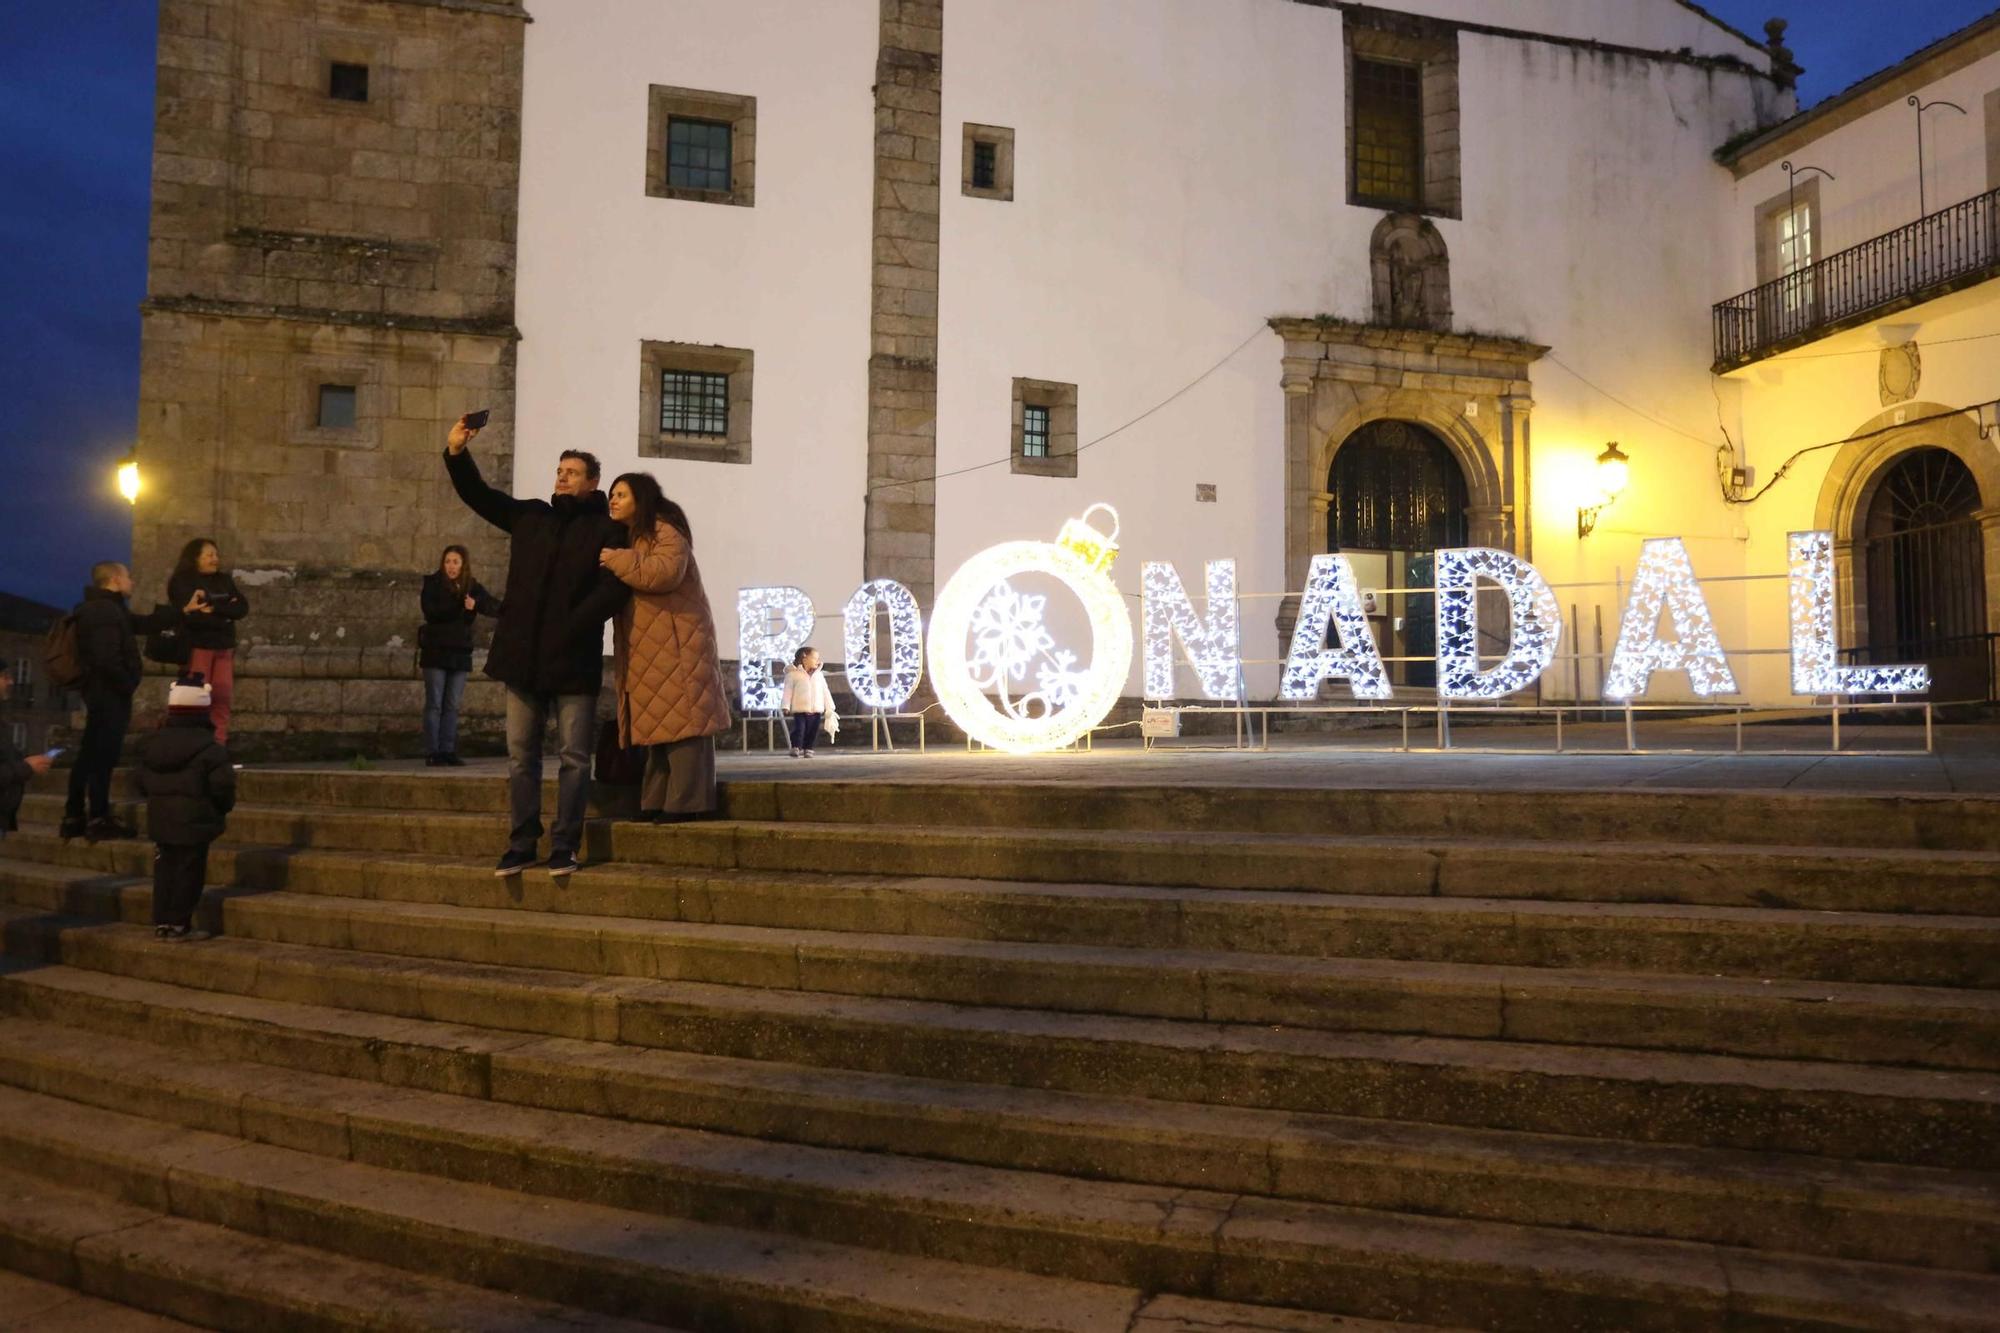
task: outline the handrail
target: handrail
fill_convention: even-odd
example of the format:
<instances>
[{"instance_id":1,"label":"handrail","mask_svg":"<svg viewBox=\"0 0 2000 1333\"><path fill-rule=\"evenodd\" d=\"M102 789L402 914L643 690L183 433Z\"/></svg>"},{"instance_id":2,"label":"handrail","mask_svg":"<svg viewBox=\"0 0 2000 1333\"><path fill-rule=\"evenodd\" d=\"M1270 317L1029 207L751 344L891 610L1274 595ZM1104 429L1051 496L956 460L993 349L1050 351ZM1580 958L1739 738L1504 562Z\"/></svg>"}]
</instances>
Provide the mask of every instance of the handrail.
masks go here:
<instances>
[{"instance_id":1,"label":"handrail","mask_svg":"<svg viewBox=\"0 0 2000 1333\"><path fill-rule=\"evenodd\" d=\"M2000 267L2000 189L1971 198L1815 262L1713 306L1716 369L1723 370L1750 363L1786 345L1802 343L1863 320L1886 308L1911 304L1924 294L1963 284Z\"/></svg>"}]
</instances>

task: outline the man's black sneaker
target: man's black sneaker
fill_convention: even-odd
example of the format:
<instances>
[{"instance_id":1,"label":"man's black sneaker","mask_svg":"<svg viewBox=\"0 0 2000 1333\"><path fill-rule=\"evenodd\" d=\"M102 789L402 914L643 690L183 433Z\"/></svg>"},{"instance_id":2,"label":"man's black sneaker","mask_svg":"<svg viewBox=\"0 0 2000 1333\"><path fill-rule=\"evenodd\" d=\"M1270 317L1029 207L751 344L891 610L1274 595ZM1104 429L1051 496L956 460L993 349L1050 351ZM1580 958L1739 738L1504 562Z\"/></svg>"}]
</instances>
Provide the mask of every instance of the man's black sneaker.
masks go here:
<instances>
[{"instance_id":1,"label":"man's black sneaker","mask_svg":"<svg viewBox=\"0 0 2000 1333\"><path fill-rule=\"evenodd\" d=\"M189 928L185 926L176 926L168 924L160 924L155 926L155 937L157 941L168 942L176 942L185 938L189 932Z\"/></svg>"},{"instance_id":2,"label":"man's black sneaker","mask_svg":"<svg viewBox=\"0 0 2000 1333\"><path fill-rule=\"evenodd\" d=\"M575 872L579 867L579 863L573 852L559 850L553 853L547 863L547 868L552 877L563 878Z\"/></svg>"},{"instance_id":3,"label":"man's black sneaker","mask_svg":"<svg viewBox=\"0 0 2000 1333\"><path fill-rule=\"evenodd\" d=\"M466 766L466 762L454 752L448 752L439 756L439 762L441 766L458 767Z\"/></svg>"},{"instance_id":4,"label":"man's black sneaker","mask_svg":"<svg viewBox=\"0 0 2000 1333\"><path fill-rule=\"evenodd\" d=\"M138 837L135 829L118 821L113 817L105 816L90 820L85 832L86 839L92 843L109 840L132 839Z\"/></svg>"},{"instance_id":5,"label":"man's black sneaker","mask_svg":"<svg viewBox=\"0 0 2000 1333\"><path fill-rule=\"evenodd\" d=\"M65 841L85 836L87 827L85 819L80 816L64 816L60 823L58 832L61 839Z\"/></svg>"},{"instance_id":6,"label":"man's black sneaker","mask_svg":"<svg viewBox=\"0 0 2000 1333\"><path fill-rule=\"evenodd\" d=\"M495 877L510 877L521 874L525 868L534 863L537 858L532 851L521 851L509 850L500 859L495 868Z\"/></svg>"}]
</instances>

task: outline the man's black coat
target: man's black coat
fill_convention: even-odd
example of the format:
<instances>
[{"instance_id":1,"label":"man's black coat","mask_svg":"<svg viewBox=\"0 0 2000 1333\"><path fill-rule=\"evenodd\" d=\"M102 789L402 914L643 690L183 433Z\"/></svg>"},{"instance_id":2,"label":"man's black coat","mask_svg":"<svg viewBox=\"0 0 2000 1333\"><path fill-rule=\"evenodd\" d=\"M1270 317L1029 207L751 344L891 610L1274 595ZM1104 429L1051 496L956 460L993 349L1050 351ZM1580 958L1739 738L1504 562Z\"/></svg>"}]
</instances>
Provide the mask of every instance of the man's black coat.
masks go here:
<instances>
[{"instance_id":1,"label":"man's black coat","mask_svg":"<svg viewBox=\"0 0 2000 1333\"><path fill-rule=\"evenodd\" d=\"M124 595L94 586L85 588L83 601L75 608L80 666L84 675L79 687L87 703L97 698L134 695L143 679L143 667L137 635L154 632L183 623L179 609L162 605L143 617L130 611Z\"/></svg>"},{"instance_id":2,"label":"man's black coat","mask_svg":"<svg viewBox=\"0 0 2000 1333\"><path fill-rule=\"evenodd\" d=\"M484 482L468 450L453 454L446 450L445 461L457 494L475 513L512 536L503 604L485 666L486 674L514 688L534 694L596 694L601 686L603 665L602 624L624 601L630 589L598 564L601 548L627 546L627 529L610 519L604 493L525 500L502 493Z\"/></svg>"}]
</instances>

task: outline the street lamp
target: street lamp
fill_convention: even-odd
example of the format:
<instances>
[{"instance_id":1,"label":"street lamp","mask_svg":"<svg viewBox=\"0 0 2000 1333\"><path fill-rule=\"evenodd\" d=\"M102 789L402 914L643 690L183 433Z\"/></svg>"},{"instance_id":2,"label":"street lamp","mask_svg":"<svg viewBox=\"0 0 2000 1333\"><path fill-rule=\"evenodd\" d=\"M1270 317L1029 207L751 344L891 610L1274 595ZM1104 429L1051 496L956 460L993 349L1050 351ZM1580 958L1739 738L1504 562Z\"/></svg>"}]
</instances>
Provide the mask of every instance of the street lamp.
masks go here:
<instances>
[{"instance_id":1,"label":"street lamp","mask_svg":"<svg viewBox=\"0 0 2000 1333\"><path fill-rule=\"evenodd\" d=\"M1578 508L1577 523L1579 539L1589 536L1594 529L1601 510L1617 499L1626 488L1629 478L1629 461L1616 442L1609 442L1596 461L1596 490L1600 498L1596 504Z\"/></svg>"},{"instance_id":2,"label":"street lamp","mask_svg":"<svg viewBox=\"0 0 2000 1333\"><path fill-rule=\"evenodd\" d=\"M135 453L128 453L120 462L117 469L117 486L120 493L129 503L135 504L141 489L140 473Z\"/></svg>"}]
</instances>

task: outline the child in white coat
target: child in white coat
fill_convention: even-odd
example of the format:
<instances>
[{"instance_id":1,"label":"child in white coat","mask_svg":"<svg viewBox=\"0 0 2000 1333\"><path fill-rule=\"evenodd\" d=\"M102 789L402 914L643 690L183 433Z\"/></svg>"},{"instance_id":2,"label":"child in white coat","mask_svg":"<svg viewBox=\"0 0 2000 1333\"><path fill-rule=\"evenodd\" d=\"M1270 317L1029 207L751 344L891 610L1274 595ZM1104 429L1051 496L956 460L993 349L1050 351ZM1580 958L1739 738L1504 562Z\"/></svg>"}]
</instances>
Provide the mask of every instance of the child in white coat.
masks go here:
<instances>
[{"instance_id":1,"label":"child in white coat","mask_svg":"<svg viewBox=\"0 0 2000 1333\"><path fill-rule=\"evenodd\" d=\"M787 718L791 757L813 757L815 744L822 726L826 727L829 737L837 736L838 719L821 665L820 654L811 646L803 646L795 653L794 664L787 670L782 689L781 707Z\"/></svg>"}]
</instances>

